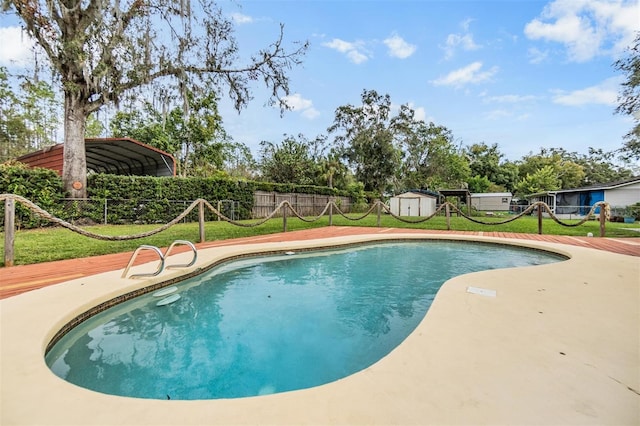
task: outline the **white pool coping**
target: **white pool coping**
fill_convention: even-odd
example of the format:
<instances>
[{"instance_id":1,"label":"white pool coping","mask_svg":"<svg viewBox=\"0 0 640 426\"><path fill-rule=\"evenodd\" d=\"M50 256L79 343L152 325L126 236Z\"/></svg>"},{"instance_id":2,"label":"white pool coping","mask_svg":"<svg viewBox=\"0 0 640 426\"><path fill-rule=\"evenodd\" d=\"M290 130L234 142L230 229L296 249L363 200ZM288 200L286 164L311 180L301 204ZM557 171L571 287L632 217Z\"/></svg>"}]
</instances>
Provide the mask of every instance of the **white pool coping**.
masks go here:
<instances>
[{"instance_id":1,"label":"white pool coping","mask_svg":"<svg viewBox=\"0 0 640 426\"><path fill-rule=\"evenodd\" d=\"M55 333L72 318L103 301L183 273L172 269L150 280L121 279L122 270L91 276L0 300L0 425L227 425L231 424L324 425L427 424L640 425L640 258L562 244L485 237L391 233L302 241L217 247L198 251L198 261L190 271L226 257L266 251L294 251L304 248L389 239L445 239L503 243L549 250L571 257L567 261L533 267L487 271L455 277L444 284L426 316L414 332L390 354L367 369L332 383L310 389L250 398L194 401L135 399L102 394L77 387L55 376L44 363L44 350ZM172 264L190 260L190 252L172 256ZM142 265L132 269L132 273L154 270L154 266Z\"/></svg>"}]
</instances>

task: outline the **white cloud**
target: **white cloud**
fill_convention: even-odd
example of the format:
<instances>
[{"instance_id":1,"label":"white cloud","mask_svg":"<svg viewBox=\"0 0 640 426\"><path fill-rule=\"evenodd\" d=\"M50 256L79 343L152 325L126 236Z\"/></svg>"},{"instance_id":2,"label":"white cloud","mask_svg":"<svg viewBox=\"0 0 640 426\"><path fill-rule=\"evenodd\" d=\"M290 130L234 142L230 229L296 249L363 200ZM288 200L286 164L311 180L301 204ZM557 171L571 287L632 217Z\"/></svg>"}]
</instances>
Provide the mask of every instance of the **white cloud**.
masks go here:
<instances>
[{"instance_id":1,"label":"white cloud","mask_svg":"<svg viewBox=\"0 0 640 426\"><path fill-rule=\"evenodd\" d=\"M533 64L538 64L544 61L548 58L548 51L546 50L543 51L537 48L533 47L534 48L529 48L528 51L529 62Z\"/></svg>"},{"instance_id":2,"label":"white cloud","mask_svg":"<svg viewBox=\"0 0 640 426\"><path fill-rule=\"evenodd\" d=\"M497 109L488 112L484 114L485 118L488 120L502 120L506 118L511 117L514 115L511 111L503 109Z\"/></svg>"},{"instance_id":3,"label":"white cloud","mask_svg":"<svg viewBox=\"0 0 640 426\"><path fill-rule=\"evenodd\" d=\"M352 51L347 52L347 56L352 63L358 64L362 63L368 60L369 58L367 55L360 51L356 50L352 50Z\"/></svg>"},{"instance_id":4,"label":"white cloud","mask_svg":"<svg viewBox=\"0 0 640 426\"><path fill-rule=\"evenodd\" d=\"M510 104L526 102L536 100L538 97L531 95L502 95L500 96L488 96L484 97L484 101L491 103L510 103Z\"/></svg>"},{"instance_id":5,"label":"white cloud","mask_svg":"<svg viewBox=\"0 0 640 426\"><path fill-rule=\"evenodd\" d=\"M469 27L472 20L471 19L467 19L460 24L464 30L464 34L448 34L445 45L439 47L445 51L445 59L449 59L453 57L457 49L461 48L466 51L470 51L479 49L482 47L474 42L473 35L469 31Z\"/></svg>"},{"instance_id":6,"label":"white cloud","mask_svg":"<svg viewBox=\"0 0 640 426\"><path fill-rule=\"evenodd\" d=\"M302 116L306 118L311 120L319 116L320 114L320 112L314 108L313 107L305 109L301 112Z\"/></svg>"},{"instance_id":7,"label":"white cloud","mask_svg":"<svg viewBox=\"0 0 640 426\"><path fill-rule=\"evenodd\" d=\"M320 115L319 111L314 108L311 100L304 99L301 95L297 93L292 95L286 96L284 99L285 103L294 111L299 111L305 118L312 119Z\"/></svg>"},{"instance_id":8,"label":"white cloud","mask_svg":"<svg viewBox=\"0 0 640 426\"><path fill-rule=\"evenodd\" d=\"M29 64L32 60L32 50L35 43L19 26L8 27L0 28L0 40L3 40L0 44L0 65L9 67L12 66L24 66Z\"/></svg>"},{"instance_id":9,"label":"white cloud","mask_svg":"<svg viewBox=\"0 0 640 426\"><path fill-rule=\"evenodd\" d=\"M501 109L497 109L488 112L484 114L484 118L491 121L502 121L508 119L512 121L514 120L519 121L525 121L529 119L531 115L528 113L523 113L517 114L511 110Z\"/></svg>"},{"instance_id":10,"label":"white cloud","mask_svg":"<svg viewBox=\"0 0 640 426\"><path fill-rule=\"evenodd\" d=\"M447 38L445 46L443 48L445 51L445 59L449 59L453 57L457 48L458 47L462 47L463 50L476 50L480 48L474 41L472 34L449 34Z\"/></svg>"},{"instance_id":11,"label":"white cloud","mask_svg":"<svg viewBox=\"0 0 640 426\"><path fill-rule=\"evenodd\" d=\"M312 101L303 98L300 94L297 93L295 94L284 97L285 101L289 107L293 110L302 110L308 108L312 106Z\"/></svg>"},{"instance_id":12,"label":"white cloud","mask_svg":"<svg viewBox=\"0 0 640 426\"><path fill-rule=\"evenodd\" d=\"M383 41L388 48L388 54L393 57L404 59L412 55L416 51L417 47L414 45L407 43L403 38L398 35L394 33L391 37L389 37Z\"/></svg>"},{"instance_id":13,"label":"white cloud","mask_svg":"<svg viewBox=\"0 0 640 426\"><path fill-rule=\"evenodd\" d=\"M369 58L363 42L359 41L353 42L349 42L339 39L335 38L329 42L326 42L321 45L338 51L338 52L343 53L348 57L350 61L356 64L362 63L368 60Z\"/></svg>"},{"instance_id":14,"label":"white cloud","mask_svg":"<svg viewBox=\"0 0 640 426\"><path fill-rule=\"evenodd\" d=\"M609 105L613 106L617 104L617 100L618 94L617 90L622 81L621 77L612 77L600 84L582 89L569 92L556 90L553 100L554 103L568 106L578 106L590 104L596 104Z\"/></svg>"},{"instance_id":15,"label":"white cloud","mask_svg":"<svg viewBox=\"0 0 640 426\"><path fill-rule=\"evenodd\" d=\"M491 79L496 74L499 69L495 66L485 72L481 70L483 63L479 62L474 62L467 66L453 71L444 76L432 81L432 84L439 86L449 86L460 87L469 84L477 84Z\"/></svg>"},{"instance_id":16,"label":"white cloud","mask_svg":"<svg viewBox=\"0 0 640 426\"><path fill-rule=\"evenodd\" d=\"M460 25L463 29L466 32L470 31L469 30L470 25L473 20L472 18L468 18L466 19L460 23Z\"/></svg>"},{"instance_id":17,"label":"white cloud","mask_svg":"<svg viewBox=\"0 0 640 426\"><path fill-rule=\"evenodd\" d=\"M414 102L408 102L406 105L414 111L414 119L418 121L423 121L426 123L430 121L434 121L432 117L428 116L424 107L419 107L415 106ZM392 103L391 108L396 114L400 111L401 105Z\"/></svg>"},{"instance_id":18,"label":"white cloud","mask_svg":"<svg viewBox=\"0 0 640 426\"><path fill-rule=\"evenodd\" d=\"M245 24L254 22L254 19L250 16L245 15L240 13L232 13L231 15L231 19L237 24Z\"/></svg>"},{"instance_id":19,"label":"white cloud","mask_svg":"<svg viewBox=\"0 0 640 426\"><path fill-rule=\"evenodd\" d=\"M419 121L427 121L427 116L426 111L424 107L418 107L414 109L415 113L414 118Z\"/></svg>"},{"instance_id":20,"label":"white cloud","mask_svg":"<svg viewBox=\"0 0 640 426\"><path fill-rule=\"evenodd\" d=\"M588 61L596 56L610 54L615 56L631 43L638 28L638 18L640 14L640 3L636 0L620 0L616 1L600 0L556 0L546 5L539 17L526 24L524 32L529 39L560 43L565 45L569 59L576 62Z\"/></svg>"}]
</instances>

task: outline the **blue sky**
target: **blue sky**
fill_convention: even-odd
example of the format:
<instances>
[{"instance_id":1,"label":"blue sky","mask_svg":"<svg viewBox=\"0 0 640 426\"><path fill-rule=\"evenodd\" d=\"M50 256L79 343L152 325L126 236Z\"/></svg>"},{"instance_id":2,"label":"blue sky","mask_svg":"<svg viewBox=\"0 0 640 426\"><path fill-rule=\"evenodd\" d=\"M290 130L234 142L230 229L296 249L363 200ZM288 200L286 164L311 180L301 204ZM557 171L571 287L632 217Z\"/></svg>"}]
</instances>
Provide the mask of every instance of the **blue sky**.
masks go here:
<instances>
[{"instance_id":1,"label":"blue sky","mask_svg":"<svg viewBox=\"0 0 640 426\"><path fill-rule=\"evenodd\" d=\"M285 24L285 42L309 40L310 46L303 65L290 71L291 97L287 100L293 109L280 117L279 110L266 106L267 92L256 83L252 104L238 115L227 101L220 103L225 127L234 140L247 144L256 155L261 141L281 142L283 134L296 135L301 132L310 140L321 134L333 123L336 108L345 104L360 105L362 90L375 90L381 94L389 94L394 105L410 104L422 119L449 128L459 144L496 143L507 159L515 160L542 147L557 147L586 154L589 147L613 150L622 147L623 137L632 127L632 118L613 114L622 77L612 66L640 28L640 7L637 1L568 0L542 1L501 0L495 1L369 0L365 1L297 0L276 1L260 0L238 2L225 0L219 3L236 22L236 35L242 52L249 55L277 38L280 23ZM20 40L0 45L0 65L16 64L6 59L20 54ZM0 16L0 38L8 41L16 22Z\"/></svg>"}]
</instances>

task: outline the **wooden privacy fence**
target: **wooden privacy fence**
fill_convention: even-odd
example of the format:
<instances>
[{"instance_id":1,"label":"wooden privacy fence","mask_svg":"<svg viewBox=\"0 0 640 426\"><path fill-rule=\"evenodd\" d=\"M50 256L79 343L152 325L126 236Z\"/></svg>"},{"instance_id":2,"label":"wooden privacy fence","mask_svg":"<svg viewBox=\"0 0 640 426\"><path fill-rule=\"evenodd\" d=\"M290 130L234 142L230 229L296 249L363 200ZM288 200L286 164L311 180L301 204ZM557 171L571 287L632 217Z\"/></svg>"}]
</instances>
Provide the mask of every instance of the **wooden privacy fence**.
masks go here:
<instances>
[{"instance_id":1,"label":"wooden privacy fence","mask_svg":"<svg viewBox=\"0 0 640 426\"><path fill-rule=\"evenodd\" d=\"M15 205L17 201L40 217L64 227L72 231L91 238L109 241L120 241L144 238L163 231L183 220L193 210L198 207L199 237L199 242L205 242L205 209L211 210L218 218L237 226L246 227L258 227L277 215L283 218L283 232L287 232L287 218L291 215L307 223L315 222L328 214L329 226L333 225L333 215L337 214L350 221L358 221L375 212L377 216L377 227L381 222L381 215L383 211L403 223L417 224L428 221L438 214L445 213L447 229L451 230L450 219L452 212L474 223L491 226L496 226L516 220L527 214L537 214L538 222L538 234L542 234L543 212L547 212L551 219L562 226L575 227L584 224L599 208L600 237L604 237L606 232L605 223L610 214L610 207L608 203L602 202L595 203L584 219L576 223L566 223L555 216L551 208L545 202L536 202L519 214L501 221L486 222L472 217L464 213L453 204L448 202L441 204L432 215L415 220L411 220L394 214L389 207L377 199L365 213L357 217L347 216L340 205L331 199L325 204L323 209L315 217L304 216L294 208L289 200L283 200L268 214L264 217L253 221L237 221L226 216L210 204L207 200L197 199L179 215L169 222L152 230L138 234L117 236L97 234L74 225L50 214L26 198L12 194L0 194L0 202L4 201L5 211L4 254L4 266L14 266L15 210Z\"/></svg>"},{"instance_id":2,"label":"wooden privacy fence","mask_svg":"<svg viewBox=\"0 0 640 426\"><path fill-rule=\"evenodd\" d=\"M254 192L254 206L252 210L252 218L263 218L269 216L283 201L287 201L292 208L301 216L312 216L316 215L323 210L328 203L333 200L343 213L351 213L351 199L348 197L339 197L315 194L295 193L281 193L261 191ZM281 217L281 214L276 215Z\"/></svg>"}]
</instances>

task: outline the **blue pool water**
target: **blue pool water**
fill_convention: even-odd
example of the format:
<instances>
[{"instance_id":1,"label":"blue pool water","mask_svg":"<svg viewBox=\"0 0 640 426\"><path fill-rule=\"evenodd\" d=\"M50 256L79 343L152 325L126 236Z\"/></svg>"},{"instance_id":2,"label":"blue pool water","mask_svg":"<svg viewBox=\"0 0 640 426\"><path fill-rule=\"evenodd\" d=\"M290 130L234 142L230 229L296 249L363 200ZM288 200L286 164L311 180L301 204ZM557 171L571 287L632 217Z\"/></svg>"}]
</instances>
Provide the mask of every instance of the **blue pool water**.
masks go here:
<instances>
[{"instance_id":1,"label":"blue pool water","mask_svg":"<svg viewBox=\"0 0 640 426\"><path fill-rule=\"evenodd\" d=\"M453 276L480 270L543 264L562 260L556 256L541 252L494 245L450 242L409 242L372 245L333 251L301 253L289 256L273 256L230 262L177 285L180 299L165 306L157 306L159 298L149 294L130 300L92 317L65 335L46 355L46 363L56 375L74 384L103 393L134 397L162 399L209 399L245 397L307 388L331 382L368 367L386 355L403 341L424 317L442 283Z\"/></svg>"}]
</instances>

